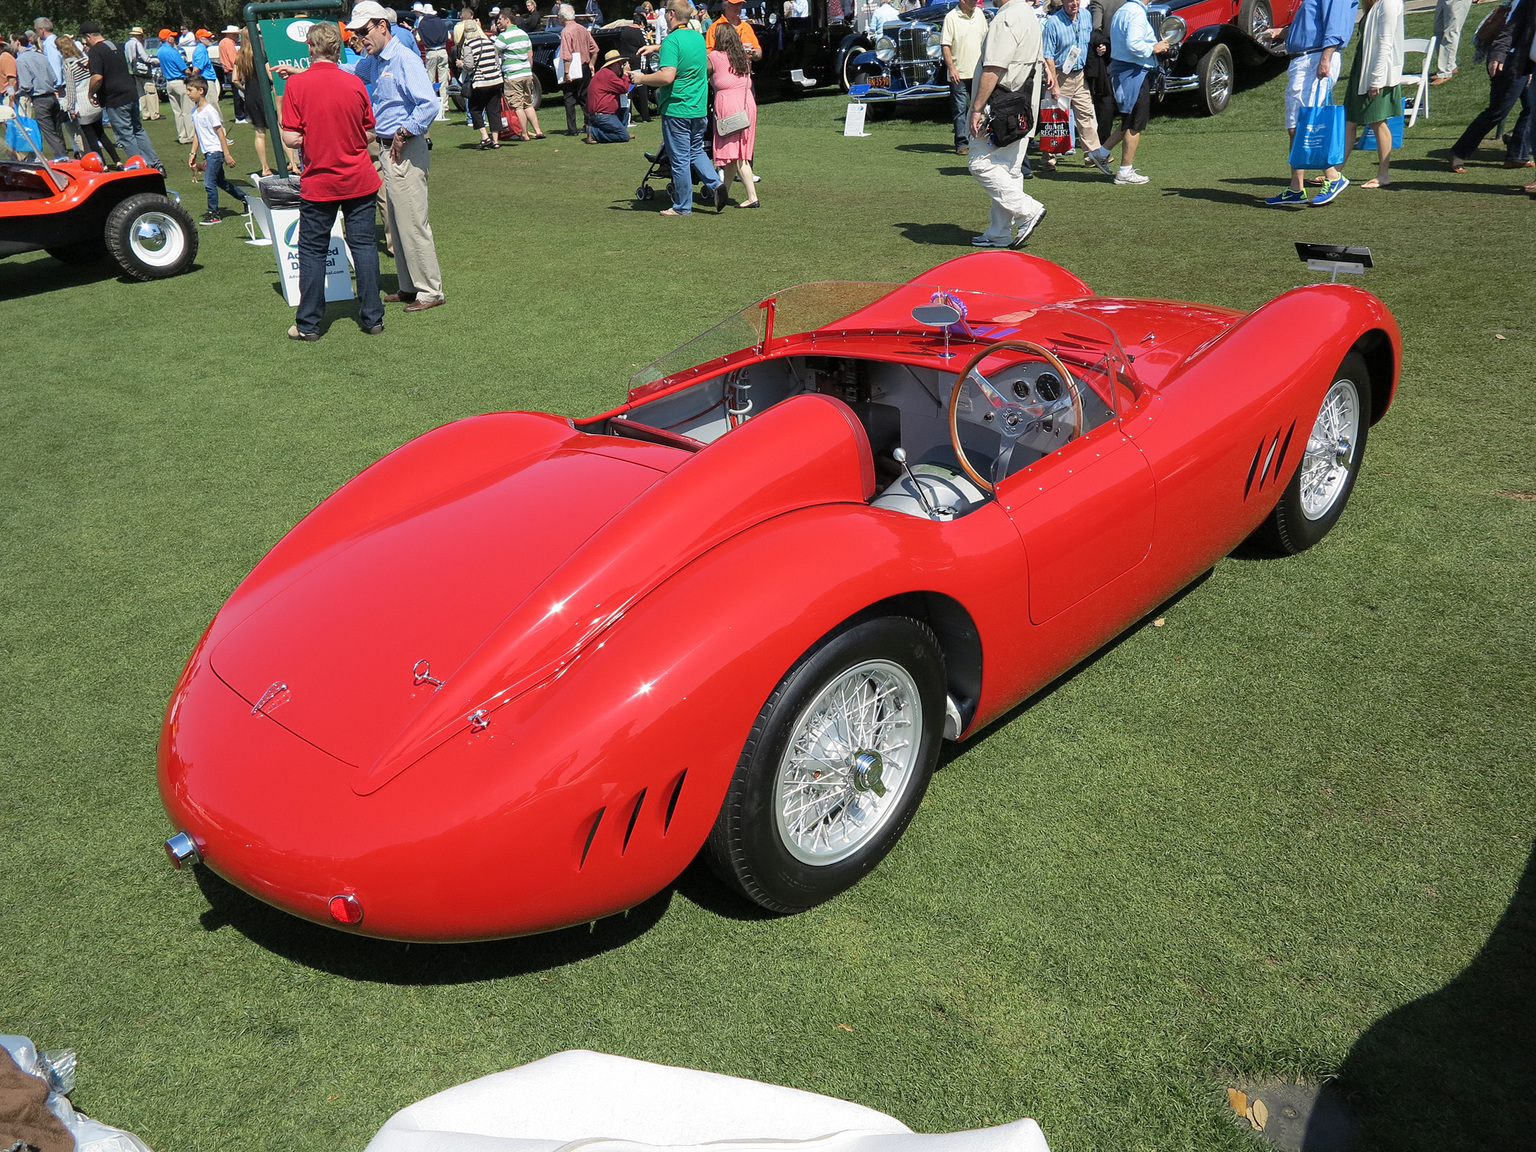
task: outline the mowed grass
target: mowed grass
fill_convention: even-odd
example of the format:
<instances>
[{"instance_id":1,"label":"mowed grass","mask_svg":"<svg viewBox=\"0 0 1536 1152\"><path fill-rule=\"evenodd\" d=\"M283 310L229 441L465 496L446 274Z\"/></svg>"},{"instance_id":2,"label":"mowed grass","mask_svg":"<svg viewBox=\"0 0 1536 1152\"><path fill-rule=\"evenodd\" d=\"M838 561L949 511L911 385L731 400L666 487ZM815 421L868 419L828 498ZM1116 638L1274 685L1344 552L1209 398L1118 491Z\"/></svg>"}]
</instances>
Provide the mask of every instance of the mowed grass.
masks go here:
<instances>
[{"instance_id":1,"label":"mowed grass","mask_svg":"<svg viewBox=\"0 0 1536 1152\"><path fill-rule=\"evenodd\" d=\"M236 581L314 503L378 455L442 422L485 410L531 408L585 415L620 401L628 372L772 289L813 279L901 280L962 252L987 213L938 109L872 115L870 139L841 138L842 100L831 95L764 107L759 134L762 211L666 221L630 201L660 127L641 128L641 144L594 148L560 137L487 155L463 149L468 129L439 126L431 204L450 305L413 317L391 309L383 338L362 337L342 307L321 343L290 344L271 251L244 246L237 223L203 230L199 270L167 283L139 284L29 256L0 263L7 355L0 410L0 670L0 1029L81 1052L79 1106L140 1133L156 1150L358 1149L393 1110L450 1084L581 1046L793 1085L874 1105L927 1132L1037 1116L1055 1150L1251 1148L1225 1107L1230 1082L1341 1074L1376 1149L1514 1148L1530 1140L1521 1100L1536 1075L1532 594L1533 460L1533 205L1489 150L1459 178L1440 159L1487 94L1469 59L1397 158L1395 191L1349 191L1332 207L1289 215L1257 206L1285 178L1279 80L1262 74L1215 120L1164 110L1138 157L1152 184L1122 189L1073 167L1029 186L1051 211L1031 250L1076 270L1099 290L1253 307L1309 277L1290 250L1294 239L1370 244L1378 266L1364 280L1402 322L1406 354L1398 403L1371 435L1364 474L1339 529L1310 554L1276 563L1232 560L1125 639L949 757L904 841L864 884L795 919L754 919L697 874L628 915L548 937L455 948L368 943L302 924L166 866L153 760L162 708L191 645ZM184 162L165 121L151 131L167 162ZM201 186L181 167L171 183L201 212ZM248 128L233 129L238 160L251 159Z\"/></svg>"}]
</instances>

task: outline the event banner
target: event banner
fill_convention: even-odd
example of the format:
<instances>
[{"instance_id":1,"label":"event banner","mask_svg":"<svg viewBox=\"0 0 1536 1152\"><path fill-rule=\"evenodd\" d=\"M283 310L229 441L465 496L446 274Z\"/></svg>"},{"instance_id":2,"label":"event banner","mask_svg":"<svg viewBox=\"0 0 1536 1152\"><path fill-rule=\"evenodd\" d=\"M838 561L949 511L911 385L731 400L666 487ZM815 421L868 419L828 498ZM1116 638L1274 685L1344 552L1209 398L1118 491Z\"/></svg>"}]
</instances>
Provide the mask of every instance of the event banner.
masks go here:
<instances>
[{"instance_id":1,"label":"event banner","mask_svg":"<svg viewBox=\"0 0 1536 1152\"><path fill-rule=\"evenodd\" d=\"M272 67L285 63L299 70L307 68L310 61L306 38L309 30L317 21L308 17L260 20L258 27L267 64ZM285 86L285 78L273 72L271 76L275 96L282 96Z\"/></svg>"}]
</instances>

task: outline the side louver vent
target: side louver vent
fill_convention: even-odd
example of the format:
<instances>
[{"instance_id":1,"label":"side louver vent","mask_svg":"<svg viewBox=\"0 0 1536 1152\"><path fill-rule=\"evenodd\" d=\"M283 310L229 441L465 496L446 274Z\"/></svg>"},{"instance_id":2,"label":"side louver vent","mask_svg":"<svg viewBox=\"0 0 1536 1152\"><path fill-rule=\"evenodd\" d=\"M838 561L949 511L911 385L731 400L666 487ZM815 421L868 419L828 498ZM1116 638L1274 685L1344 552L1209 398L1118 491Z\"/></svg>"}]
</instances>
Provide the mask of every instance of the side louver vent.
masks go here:
<instances>
[{"instance_id":1,"label":"side louver vent","mask_svg":"<svg viewBox=\"0 0 1536 1152\"><path fill-rule=\"evenodd\" d=\"M686 768L677 778L671 789L664 820L663 835L669 830L687 775Z\"/></svg>"},{"instance_id":2,"label":"side louver vent","mask_svg":"<svg viewBox=\"0 0 1536 1152\"><path fill-rule=\"evenodd\" d=\"M578 866L579 870L584 864L603 818L606 808L599 808L594 816L582 850Z\"/></svg>"},{"instance_id":3,"label":"side louver vent","mask_svg":"<svg viewBox=\"0 0 1536 1152\"><path fill-rule=\"evenodd\" d=\"M1283 432L1278 428L1273 438L1265 437L1259 442L1249 467L1244 489L1244 501L1256 490L1262 491L1266 485L1278 479L1296 426L1294 422Z\"/></svg>"},{"instance_id":4,"label":"side louver vent","mask_svg":"<svg viewBox=\"0 0 1536 1152\"><path fill-rule=\"evenodd\" d=\"M646 789L642 789L636 798L633 807L625 833L621 849L621 855L626 851L646 797Z\"/></svg>"}]
</instances>

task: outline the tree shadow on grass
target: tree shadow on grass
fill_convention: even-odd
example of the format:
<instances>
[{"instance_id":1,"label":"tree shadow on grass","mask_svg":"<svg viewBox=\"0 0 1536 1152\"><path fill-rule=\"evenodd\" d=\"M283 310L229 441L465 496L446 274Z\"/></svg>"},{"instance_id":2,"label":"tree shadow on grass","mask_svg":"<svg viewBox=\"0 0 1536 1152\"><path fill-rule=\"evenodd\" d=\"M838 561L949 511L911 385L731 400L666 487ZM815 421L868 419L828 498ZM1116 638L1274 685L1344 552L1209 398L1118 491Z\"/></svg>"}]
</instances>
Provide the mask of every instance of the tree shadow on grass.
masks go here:
<instances>
[{"instance_id":1,"label":"tree shadow on grass","mask_svg":"<svg viewBox=\"0 0 1536 1152\"><path fill-rule=\"evenodd\" d=\"M1448 1152L1455 1149L1511 1149L1532 1147L1528 1103L1531 1087L1536 1084L1536 854L1533 850L1507 909L1476 957L1451 983L1379 1018L1354 1044L1333 1085L1356 1106L1362 1149L1391 1149L1395 1152ZM1310 1131L1303 1149L1315 1148Z\"/></svg>"},{"instance_id":2,"label":"tree shadow on grass","mask_svg":"<svg viewBox=\"0 0 1536 1152\"><path fill-rule=\"evenodd\" d=\"M1098 663L1102 659L1202 586L1215 571L1211 568L1197 576L1187 585L1163 601L1113 639L1042 687L1025 700L994 720L960 744L950 741L944 741L936 770L941 769L1023 715L1034 706Z\"/></svg>"}]
</instances>

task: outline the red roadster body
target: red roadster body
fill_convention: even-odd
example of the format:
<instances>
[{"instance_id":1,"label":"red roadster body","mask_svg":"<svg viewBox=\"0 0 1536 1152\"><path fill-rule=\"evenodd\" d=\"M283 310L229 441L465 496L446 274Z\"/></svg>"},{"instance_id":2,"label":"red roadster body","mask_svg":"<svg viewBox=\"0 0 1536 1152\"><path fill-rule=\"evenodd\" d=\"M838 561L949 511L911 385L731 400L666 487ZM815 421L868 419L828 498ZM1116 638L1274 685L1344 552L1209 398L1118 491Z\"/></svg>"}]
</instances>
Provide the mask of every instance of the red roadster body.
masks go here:
<instances>
[{"instance_id":1,"label":"red roadster body","mask_svg":"<svg viewBox=\"0 0 1536 1152\"><path fill-rule=\"evenodd\" d=\"M164 717L158 772L176 861L201 861L241 889L304 918L383 938L450 941L527 935L631 908L667 885L700 853L743 895L779 912L802 909L851 885L889 850L916 810L944 737L963 740L1085 657L1252 536L1283 552L1309 547L1338 519L1359 470L1367 430L1392 402L1402 350L1396 322L1373 295L1330 283L1294 289L1251 313L1158 300L1104 299L1065 269L1016 252L989 252L951 260L903 285L807 284L754 306L644 372L621 407L585 421L538 413L494 413L458 421L404 444L342 487L288 533L237 588L195 647Z\"/></svg>"}]
</instances>

